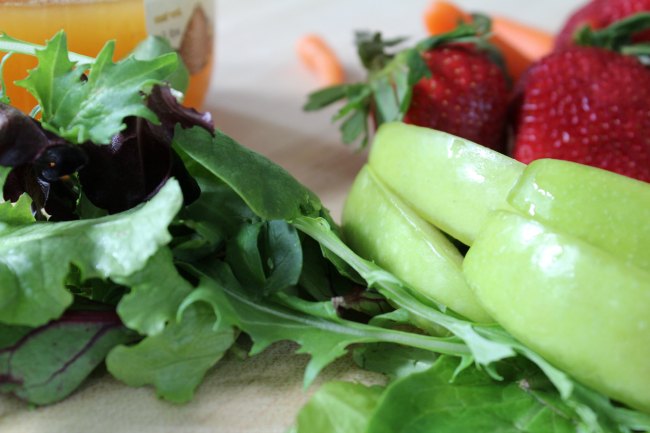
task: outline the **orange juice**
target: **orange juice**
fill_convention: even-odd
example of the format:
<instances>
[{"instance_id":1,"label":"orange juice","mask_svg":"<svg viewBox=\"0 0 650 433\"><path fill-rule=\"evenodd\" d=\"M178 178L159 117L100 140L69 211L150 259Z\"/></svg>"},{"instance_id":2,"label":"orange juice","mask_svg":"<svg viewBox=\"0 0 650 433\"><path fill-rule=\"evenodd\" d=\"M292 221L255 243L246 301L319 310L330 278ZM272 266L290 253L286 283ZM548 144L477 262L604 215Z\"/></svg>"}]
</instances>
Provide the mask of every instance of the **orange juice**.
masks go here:
<instances>
[{"instance_id":1,"label":"orange juice","mask_svg":"<svg viewBox=\"0 0 650 433\"><path fill-rule=\"evenodd\" d=\"M69 51L95 57L108 40L115 39L115 61L127 54L148 34L157 34L177 39L176 44L172 43L179 51L191 72L190 85L185 98L185 105L199 107L202 103L209 84L212 68L212 50L213 4L208 5L206 13L185 17L184 25L188 24L186 29L174 27L174 19L178 19L181 14L190 14L186 10L191 3L186 0L169 0L158 3L152 0L36 0L14 1L0 0L0 31L12 37L36 43L43 44L57 32L62 29L66 31ZM28 70L36 66L36 59L30 56L14 54L5 64L4 76L8 94L14 105L28 113L37 103L24 89L14 86L13 82L26 76ZM159 4L166 4L167 10L160 10Z\"/></svg>"}]
</instances>

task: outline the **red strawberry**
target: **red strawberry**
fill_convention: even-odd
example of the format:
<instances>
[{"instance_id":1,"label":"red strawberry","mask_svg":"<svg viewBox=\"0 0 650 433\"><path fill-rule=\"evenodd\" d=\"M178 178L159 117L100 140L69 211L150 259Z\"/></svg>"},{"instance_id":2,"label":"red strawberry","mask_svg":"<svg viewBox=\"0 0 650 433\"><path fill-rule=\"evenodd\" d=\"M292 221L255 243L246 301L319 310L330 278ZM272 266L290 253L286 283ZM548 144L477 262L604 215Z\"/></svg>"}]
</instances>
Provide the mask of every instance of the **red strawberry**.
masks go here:
<instances>
[{"instance_id":1,"label":"red strawberry","mask_svg":"<svg viewBox=\"0 0 650 433\"><path fill-rule=\"evenodd\" d=\"M482 52L477 51L473 46L456 44L438 47L424 53L423 57L431 73L431 77L421 79L414 87L410 105L403 122L440 130L456 135L497 150L503 150L505 125L508 100L508 86L502 69L493 62Z\"/></svg>"},{"instance_id":2,"label":"red strawberry","mask_svg":"<svg viewBox=\"0 0 650 433\"><path fill-rule=\"evenodd\" d=\"M347 115L341 128L344 142L349 143L361 137L363 147L366 143L369 135L367 118L371 118L376 126L389 121L401 120L405 122L448 132L498 150L504 150L504 145L508 100L508 83L503 69L494 62L490 46L485 43L485 30L478 25L466 24L447 34L429 38L410 48L391 54L386 53L386 49L400 43L402 39L382 40L379 34L362 33L357 35L357 43L360 57L369 74L367 82L331 87L311 94L305 110L316 110L341 99L347 99L347 103L335 117L335 121Z\"/></svg>"},{"instance_id":3,"label":"red strawberry","mask_svg":"<svg viewBox=\"0 0 650 433\"><path fill-rule=\"evenodd\" d=\"M552 158L568 160L598 167L650 182L650 71L635 58L594 47L576 47L556 52L542 59L531 68L519 84L516 111L514 157L525 163L541 158Z\"/></svg>"},{"instance_id":4,"label":"red strawberry","mask_svg":"<svg viewBox=\"0 0 650 433\"><path fill-rule=\"evenodd\" d=\"M593 0L572 14L559 33L556 39L556 49L562 49L573 45L573 37L576 31L581 27L587 25L595 30L606 27L615 22L639 12L646 11L650 11L650 0ZM634 39L637 41L650 41L650 31L645 31L636 35Z\"/></svg>"}]
</instances>

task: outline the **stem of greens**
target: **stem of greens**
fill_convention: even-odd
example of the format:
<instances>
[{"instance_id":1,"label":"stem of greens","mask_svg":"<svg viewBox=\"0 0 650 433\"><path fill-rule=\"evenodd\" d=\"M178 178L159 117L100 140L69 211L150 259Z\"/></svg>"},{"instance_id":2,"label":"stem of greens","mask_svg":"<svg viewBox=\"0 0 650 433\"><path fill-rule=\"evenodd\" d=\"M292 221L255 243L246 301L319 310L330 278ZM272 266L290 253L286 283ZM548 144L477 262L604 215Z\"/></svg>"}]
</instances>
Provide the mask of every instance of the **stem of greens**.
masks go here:
<instances>
[{"instance_id":1,"label":"stem of greens","mask_svg":"<svg viewBox=\"0 0 650 433\"><path fill-rule=\"evenodd\" d=\"M35 56L38 51L45 49L45 46L24 41L12 38L3 33L0 36L0 52L12 53L16 53ZM78 63L82 63L86 65L95 63L95 58L71 52L69 52L69 56L70 60Z\"/></svg>"}]
</instances>

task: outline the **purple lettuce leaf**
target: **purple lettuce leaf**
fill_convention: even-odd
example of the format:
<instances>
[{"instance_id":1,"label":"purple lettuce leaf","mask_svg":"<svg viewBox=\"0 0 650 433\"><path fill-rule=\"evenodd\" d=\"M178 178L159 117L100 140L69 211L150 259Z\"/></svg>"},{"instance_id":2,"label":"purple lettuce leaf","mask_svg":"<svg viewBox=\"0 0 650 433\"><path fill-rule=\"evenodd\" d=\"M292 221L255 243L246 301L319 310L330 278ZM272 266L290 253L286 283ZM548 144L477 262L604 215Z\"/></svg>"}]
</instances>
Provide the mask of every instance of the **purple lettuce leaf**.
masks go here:
<instances>
[{"instance_id":1,"label":"purple lettuce leaf","mask_svg":"<svg viewBox=\"0 0 650 433\"><path fill-rule=\"evenodd\" d=\"M15 201L25 192L32 198L35 215L46 214L53 221L70 220L82 217L77 206L81 191L93 205L110 213L117 213L134 207L154 196L170 177L174 177L179 181L186 205L199 198L200 190L197 183L189 173L180 158L172 148L174 129L177 124L185 128L198 126L214 134L214 126L210 115L180 105L169 87L155 86L147 100L147 106L157 117L159 122L155 123L143 118L133 117L125 119L126 129L114 136L110 144L102 145L87 142L77 145L68 142L43 129L38 122L9 106L0 104L0 165L14 167L3 186L3 195L6 200Z\"/></svg>"}]
</instances>

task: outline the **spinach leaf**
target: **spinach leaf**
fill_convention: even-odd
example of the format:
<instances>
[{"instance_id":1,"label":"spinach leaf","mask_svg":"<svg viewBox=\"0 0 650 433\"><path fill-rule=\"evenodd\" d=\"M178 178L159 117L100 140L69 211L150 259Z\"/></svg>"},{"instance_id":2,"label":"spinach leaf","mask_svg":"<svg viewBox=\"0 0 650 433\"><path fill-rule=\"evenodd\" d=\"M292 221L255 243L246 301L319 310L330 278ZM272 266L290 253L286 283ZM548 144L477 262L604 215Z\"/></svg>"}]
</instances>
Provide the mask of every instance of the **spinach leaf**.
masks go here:
<instances>
[{"instance_id":1,"label":"spinach leaf","mask_svg":"<svg viewBox=\"0 0 650 433\"><path fill-rule=\"evenodd\" d=\"M318 216L323 209L320 201L317 196L301 184L286 171L263 156L243 147L218 130L214 136L200 128L183 129L176 127L173 144L174 148L185 160L190 159L229 186L241 197L256 215L265 220L289 220L304 215Z\"/></svg>"}]
</instances>

